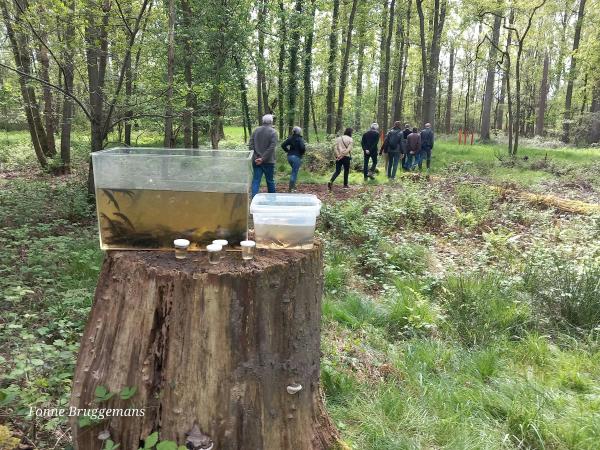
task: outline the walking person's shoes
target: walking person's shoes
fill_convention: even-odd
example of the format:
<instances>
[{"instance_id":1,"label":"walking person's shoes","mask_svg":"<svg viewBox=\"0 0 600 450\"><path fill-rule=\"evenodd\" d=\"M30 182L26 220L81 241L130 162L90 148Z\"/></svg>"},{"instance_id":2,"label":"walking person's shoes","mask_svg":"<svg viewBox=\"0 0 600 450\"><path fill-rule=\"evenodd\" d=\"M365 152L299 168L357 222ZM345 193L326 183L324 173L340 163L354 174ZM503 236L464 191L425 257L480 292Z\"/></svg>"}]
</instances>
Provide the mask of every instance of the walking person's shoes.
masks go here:
<instances>
[{"instance_id":1,"label":"walking person's shoes","mask_svg":"<svg viewBox=\"0 0 600 450\"><path fill-rule=\"evenodd\" d=\"M332 182L328 182L327 185L328 190L331 192L332 190Z\"/></svg>"},{"instance_id":2,"label":"walking person's shoes","mask_svg":"<svg viewBox=\"0 0 600 450\"><path fill-rule=\"evenodd\" d=\"M344 185L343 188L348 189L349 187L349 185Z\"/></svg>"}]
</instances>

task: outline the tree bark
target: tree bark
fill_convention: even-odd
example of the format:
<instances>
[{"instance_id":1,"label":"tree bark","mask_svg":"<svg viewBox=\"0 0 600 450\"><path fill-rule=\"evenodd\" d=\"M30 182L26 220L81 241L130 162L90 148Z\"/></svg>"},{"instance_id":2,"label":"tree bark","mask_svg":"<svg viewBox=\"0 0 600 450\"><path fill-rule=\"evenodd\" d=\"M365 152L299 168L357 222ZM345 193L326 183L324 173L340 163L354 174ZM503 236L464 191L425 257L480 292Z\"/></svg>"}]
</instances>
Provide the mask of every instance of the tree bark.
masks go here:
<instances>
[{"instance_id":1,"label":"tree bark","mask_svg":"<svg viewBox=\"0 0 600 450\"><path fill-rule=\"evenodd\" d=\"M39 133L38 121L40 125L38 106L35 97L35 92L30 84L28 87L28 76L31 72L31 63L28 50L22 48L22 39L13 27L13 23L19 23L18 13L14 20L10 17L7 5L4 1L1 3L4 22L13 53L17 69L21 71L19 78L19 84L25 113L32 142L36 156L41 167L46 169L47 165L46 151L44 146L45 141Z\"/></svg>"},{"instance_id":2,"label":"tree bark","mask_svg":"<svg viewBox=\"0 0 600 450\"><path fill-rule=\"evenodd\" d=\"M482 141L490 141L490 129L492 105L496 68L496 56L499 39L501 24L501 16L495 16L492 33L492 42L490 46L489 51L485 89L482 112L480 137Z\"/></svg>"},{"instance_id":3,"label":"tree bark","mask_svg":"<svg viewBox=\"0 0 600 450\"><path fill-rule=\"evenodd\" d=\"M352 36L354 25L354 20L356 12L358 0L353 0L347 26L346 35L344 46L344 52L340 75L337 110L335 125L335 131L338 132L342 130L344 101L345 99L345 93L348 75L348 68L349 58L352 46Z\"/></svg>"},{"instance_id":4,"label":"tree bark","mask_svg":"<svg viewBox=\"0 0 600 450\"><path fill-rule=\"evenodd\" d=\"M431 40L428 45L426 37L427 31L425 26L423 6L423 0L417 0L416 2L419 19L419 24L421 48L421 55L423 78L423 90L422 123L430 123L434 128L436 105L436 91L439 68L439 57L441 46L441 39L447 11L447 0L434 0L432 29L430 30L431 36Z\"/></svg>"},{"instance_id":5,"label":"tree bark","mask_svg":"<svg viewBox=\"0 0 600 450\"><path fill-rule=\"evenodd\" d=\"M453 43L450 48L450 53L448 83L448 90L446 99L445 118L445 132L449 135L452 131L452 101L454 73L455 57L455 51Z\"/></svg>"},{"instance_id":6,"label":"tree bark","mask_svg":"<svg viewBox=\"0 0 600 450\"><path fill-rule=\"evenodd\" d=\"M183 261L161 252L109 252L100 276L90 317L82 338L72 390L71 406L77 408L144 408L144 417L111 417L98 424L80 429L76 417L72 418L73 441L77 450L99 450L103 444L98 438L99 431L108 430L111 439L125 449L135 449L152 431L159 431L160 438L193 448L189 434L194 428L212 442L215 449L272 449L318 450L331 448L339 437L323 406L319 390L320 329L322 285L322 246L317 244L313 250L300 252L260 250L252 262L243 262L236 252L230 252L218 266L209 265L205 254L199 253ZM123 400L117 395L99 405L94 402L98 385L117 393L126 387L136 387L137 393L129 400ZM291 395L286 388L297 383L303 388Z\"/></svg>"},{"instance_id":7,"label":"tree bark","mask_svg":"<svg viewBox=\"0 0 600 450\"><path fill-rule=\"evenodd\" d=\"M405 49L408 44L407 40L408 26L405 29L400 7L398 10L398 16L397 20L395 48L394 53L396 60L394 67L395 74L392 85L392 98L391 121L401 120L402 110L401 93L405 75L404 59L406 55ZM411 1L409 0L407 11L410 11ZM407 24L409 19L407 13Z\"/></svg>"},{"instance_id":8,"label":"tree bark","mask_svg":"<svg viewBox=\"0 0 600 450\"><path fill-rule=\"evenodd\" d=\"M570 139L570 126L572 118L572 98L576 73L576 66L577 62L576 55L580 42L583 19L585 10L586 0L580 0L576 25L575 28L571 60L568 77L565 101L565 107L563 125L563 133L562 138L563 142L568 143Z\"/></svg>"},{"instance_id":9,"label":"tree bark","mask_svg":"<svg viewBox=\"0 0 600 450\"><path fill-rule=\"evenodd\" d=\"M194 119L196 112L197 104L197 100L194 88L192 69L194 62L194 54L192 42L190 36L192 32L192 22L193 12L189 0L181 0L183 15L182 19L186 32L187 37L184 37L184 43L185 55L183 56L184 62L184 76L187 90L186 97L186 106L183 117L184 139L184 148L194 148L193 136L194 124Z\"/></svg>"},{"instance_id":10,"label":"tree bark","mask_svg":"<svg viewBox=\"0 0 600 450\"><path fill-rule=\"evenodd\" d=\"M359 5L360 10L359 14L358 29L358 48L357 61L356 84L356 88L354 100L354 130L361 130L362 112L363 79L364 71L365 48L366 44L365 40L366 26L366 7Z\"/></svg>"},{"instance_id":11,"label":"tree bark","mask_svg":"<svg viewBox=\"0 0 600 450\"><path fill-rule=\"evenodd\" d=\"M549 58L547 51L544 56L543 70L541 83L540 88L538 108L536 119L535 131L535 135L542 136L544 132L544 122L546 109L548 89Z\"/></svg>"},{"instance_id":12,"label":"tree bark","mask_svg":"<svg viewBox=\"0 0 600 450\"><path fill-rule=\"evenodd\" d=\"M42 87L42 95L44 103L44 110L43 115L45 127L46 141L46 156L53 157L56 155L55 130L55 116L53 96L52 91L49 85L45 84ZM40 78L50 84L50 62L45 42L39 45L38 53L41 67L40 72ZM40 34L40 38L47 42L47 37L45 34Z\"/></svg>"},{"instance_id":13,"label":"tree bark","mask_svg":"<svg viewBox=\"0 0 600 450\"><path fill-rule=\"evenodd\" d=\"M291 134L296 118L296 110L298 90L298 55L300 44L300 30L303 5L303 0L296 0L294 12L295 14L289 22L291 29L290 53L288 73L289 77L288 82L288 94L287 117L287 123L288 133Z\"/></svg>"},{"instance_id":14,"label":"tree bark","mask_svg":"<svg viewBox=\"0 0 600 450\"><path fill-rule=\"evenodd\" d=\"M411 18L412 4L412 0L408 0L408 4L406 14L406 27L405 25L406 35L404 40L405 42L402 58L403 60L402 75L400 87L400 90L397 108L397 114L399 118L398 120L401 120L403 109L404 96L407 82L408 80L407 74L408 60L408 53L410 46L410 28ZM406 123L409 120L405 120Z\"/></svg>"},{"instance_id":15,"label":"tree bark","mask_svg":"<svg viewBox=\"0 0 600 450\"><path fill-rule=\"evenodd\" d=\"M335 112L334 101L336 82L336 70L335 66L337 57L338 45L337 29L339 17L339 0L333 0L333 7L331 31L329 37L329 51L327 71L327 75L326 112L326 134L330 136L333 132L334 124L334 116Z\"/></svg>"},{"instance_id":16,"label":"tree bark","mask_svg":"<svg viewBox=\"0 0 600 450\"><path fill-rule=\"evenodd\" d=\"M315 11L316 13L315 0L310 0L308 19L309 20L307 34L304 47L303 76L303 116L304 138L306 142L310 142L310 110L311 106L310 102L311 98L312 51L313 47Z\"/></svg>"},{"instance_id":17,"label":"tree bark","mask_svg":"<svg viewBox=\"0 0 600 450\"><path fill-rule=\"evenodd\" d=\"M261 124L261 120L268 106L268 102L263 102L263 88L265 76L265 57L264 53L265 41L265 35L263 27L266 25L267 5L267 0L260 0L257 6L258 12L257 17L258 39L258 49L256 67L257 79L256 83L257 95L257 111L258 115L256 123Z\"/></svg>"},{"instance_id":18,"label":"tree bark","mask_svg":"<svg viewBox=\"0 0 600 450\"><path fill-rule=\"evenodd\" d=\"M278 124L279 136L282 137L283 133L286 114L285 103L285 88L284 83L286 52L287 30L287 25L285 7L284 1L280 0L279 4L280 28L279 41L280 39L278 66L278 112L279 110Z\"/></svg>"},{"instance_id":19,"label":"tree bark","mask_svg":"<svg viewBox=\"0 0 600 450\"><path fill-rule=\"evenodd\" d=\"M175 147L173 128L173 93L174 77L175 29L175 0L168 0L168 33L167 56L167 83L166 104L164 129L164 147L168 148Z\"/></svg>"},{"instance_id":20,"label":"tree bark","mask_svg":"<svg viewBox=\"0 0 600 450\"><path fill-rule=\"evenodd\" d=\"M388 4L388 0L384 0L381 32L380 53L380 65L378 91L378 100L377 119L380 125L381 135L385 134L389 126L388 119L389 76L391 42L393 29L394 18L395 0L393 0Z\"/></svg>"},{"instance_id":21,"label":"tree bark","mask_svg":"<svg viewBox=\"0 0 600 450\"><path fill-rule=\"evenodd\" d=\"M75 28L74 21L76 0L70 0L68 4L68 17L67 24L65 28L64 43L64 87L67 93L73 93L74 69L74 50ZM73 100L66 94L63 99L60 153L63 172L70 173L71 153L71 135L73 115Z\"/></svg>"}]
</instances>

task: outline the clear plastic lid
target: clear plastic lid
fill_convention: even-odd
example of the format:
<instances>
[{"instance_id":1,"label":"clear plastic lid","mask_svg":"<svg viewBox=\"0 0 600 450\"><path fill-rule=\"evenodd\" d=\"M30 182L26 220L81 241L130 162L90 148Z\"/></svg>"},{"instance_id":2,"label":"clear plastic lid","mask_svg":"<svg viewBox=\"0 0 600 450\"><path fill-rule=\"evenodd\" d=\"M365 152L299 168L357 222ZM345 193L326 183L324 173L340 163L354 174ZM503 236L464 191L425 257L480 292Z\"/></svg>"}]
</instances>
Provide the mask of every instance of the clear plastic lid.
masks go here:
<instances>
[{"instance_id":1,"label":"clear plastic lid","mask_svg":"<svg viewBox=\"0 0 600 450\"><path fill-rule=\"evenodd\" d=\"M312 216L314 217L319 215L321 206L321 202L314 194L293 194L271 193L262 193L256 195L252 200L250 209L252 214L288 214Z\"/></svg>"},{"instance_id":2,"label":"clear plastic lid","mask_svg":"<svg viewBox=\"0 0 600 450\"><path fill-rule=\"evenodd\" d=\"M246 241L241 241L240 244L241 247L255 247L256 245L255 241L249 240L244 240Z\"/></svg>"},{"instance_id":3,"label":"clear plastic lid","mask_svg":"<svg viewBox=\"0 0 600 450\"><path fill-rule=\"evenodd\" d=\"M175 239L174 242L174 246L184 248L184 247L188 247L190 245L190 241L186 239Z\"/></svg>"},{"instance_id":4,"label":"clear plastic lid","mask_svg":"<svg viewBox=\"0 0 600 450\"><path fill-rule=\"evenodd\" d=\"M207 244L206 250L210 252L217 252L222 250L222 246L218 244L213 244L215 243L208 245Z\"/></svg>"}]
</instances>

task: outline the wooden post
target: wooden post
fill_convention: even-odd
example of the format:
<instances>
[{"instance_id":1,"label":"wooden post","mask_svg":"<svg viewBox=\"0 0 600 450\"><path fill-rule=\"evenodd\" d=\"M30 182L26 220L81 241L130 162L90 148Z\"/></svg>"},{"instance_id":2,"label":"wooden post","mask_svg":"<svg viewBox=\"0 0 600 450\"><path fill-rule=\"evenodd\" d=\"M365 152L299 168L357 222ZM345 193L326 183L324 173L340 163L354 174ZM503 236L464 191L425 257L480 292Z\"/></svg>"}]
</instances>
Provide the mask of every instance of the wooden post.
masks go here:
<instances>
[{"instance_id":1,"label":"wooden post","mask_svg":"<svg viewBox=\"0 0 600 450\"><path fill-rule=\"evenodd\" d=\"M101 432L125 450L138 449L142 441L154 431L159 431L161 440L171 440L190 449L305 450L322 450L330 448L337 442L337 431L326 414L319 389L320 361L320 332L323 258L321 245L317 243L311 251L258 250L254 261L243 262L238 252L231 252L217 265L209 265L205 253L193 253L185 260L176 260L172 254L162 252L109 252L102 269L91 313L82 340L72 389L71 406L77 408L144 408L144 417L110 417L98 424L80 428L76 417L72 417L73 441L77 450L99 450L103 443L97 438ZM98 385L118 395L100 403L95 399ZM118 394L124 387L134 387L138 390L130 400L123 400Z\"/></svg>"},{"instance_id":2,"label":"wooden post","mask_svg":"<svg viewBox=\"0 0 600 450\"><path fill-rule=\"evenodd\" d=\"M459 129L458 135L458 139L459 145L462 143L462 129Z\"/></svg>"}]
</instances>

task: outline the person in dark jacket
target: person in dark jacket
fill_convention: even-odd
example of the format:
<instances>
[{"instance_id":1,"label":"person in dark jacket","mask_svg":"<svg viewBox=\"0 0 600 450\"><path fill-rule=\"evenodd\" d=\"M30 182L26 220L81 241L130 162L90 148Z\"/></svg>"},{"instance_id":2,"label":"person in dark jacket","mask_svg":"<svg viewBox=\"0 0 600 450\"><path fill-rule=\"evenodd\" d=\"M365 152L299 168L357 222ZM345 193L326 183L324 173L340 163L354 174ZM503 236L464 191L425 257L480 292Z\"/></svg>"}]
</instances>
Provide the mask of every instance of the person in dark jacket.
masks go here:
<instances>
[{"instance_id":1,"label":"person in dark jacket","mask_svg":"<svg viewBox=\"0 0 600 450\"><path fill-rule=\"evenodd\" d=\"M403 152L402 157L402 167L404 171L406 171L410 170L410 168L406 166L409 159L408 150L405 151L407 152ZM405 127L403 131L403 136L406 142L407 139L409 134L411 134L412 130L410 128L410 124L406 123L405 122Z\"/></svg>"},{"instance_id":2,"label":"person in dark jacket","mask_svg":"<svg viewBox=\"0 0 600 450\"><path fill-rule=\"evenodd\" d=\"M276 131L273 126L274 119L272 115L267 114L262 117L262 126L256 128L251 135L249 142L249 148L253 153L253 169L252 192L253 197L258 193L263 174L266 180L268 191L270 193L276 193L276 188L274 179L275 165L275 151L278 140L278 136Z\"/></svg>"},{"instance_id":3,"label":"person in dark jacket","mask_svg":"<svg viewBox=\"0 0 600 450\"><path fill-rule=\"evenodd\" d=\"M305 143L302 136L302 129L296 125L292 131L292 135L280 145L287 154L288 163L291 165L291 174L289 183L288 192L291 192L295 190L298 173L302 162L302 158L306 150Z\"/></svg>"},{"instance_id":4,"label":"person in dark jacket","mask_svg":"<svg viewBox=\"0 0 600 450\"><path fill-rule=\"evenodd\" d=\"M424 128L421 132L421 151L419 154L418 162L418 166L420 171L422 170L422 161L426 158L426 167L428 172L430 170L432 150L434 146L434 133L431 127L431 123L426 123Z\"/></svg>"},{"instance_id":5,"label":"person in dark jacket","mask_svg":"<svg viewBox=\"0 0 600 450\"><path fill-rule=\"evenodd\" d=\"M410 126L407 122L403 131L403 135L405 140L407 139L409 134L411 134L412 130L411 132Z\"/></svg>"},{"instance_id":6,"label":"person in dark jacket","mask_svg":"<svg viewBox=\"0 0 600 450\"><path fill-rule=\"evenodd\" d=\"M405 162L405 168L409 171L414 165L413 160L419 156L421 149L421 136L416 127L414 127L411 133L407 137L407 152Z\"/></svg>"},{"instance_id":7,"label":"person in dark jacket","mask_svg":"<svg viewBox=\"0 0 600 450\"><path fill-rule=\"evenodd\" d=\"M398 165L402 155L406 150L406 142L403 135L400 122L396 121L393 128L387 134L381 149L380 154L387 150L389 160L387 168L387 173L388 179L392 180L395 179Z\"/></svg>"},{"instance_id":8,"label":"person in dark jacket","mask_svg":"<svg viewBox=\"0 0 600 450\"><path fill-rule=\"evenodd\" d=\"M361 140L361 146L363 151L364 161L363 171L365 182L369 178L373 179L377 164L378 144L380 136L379 131L379 125L376 123L372 123L370 129L370 130L364 133ZM369 171L369 162L370 160L373 162Z\"/></svg>"}]
</instances>

